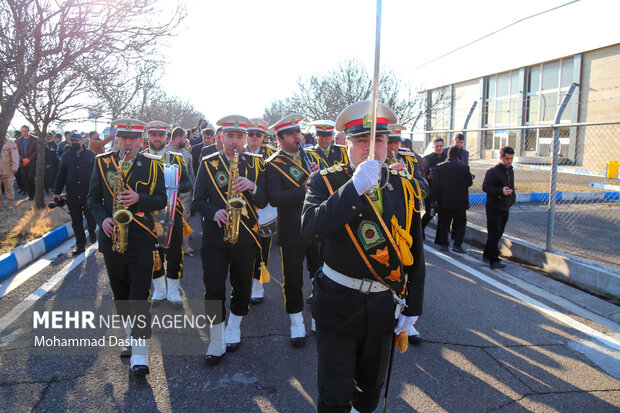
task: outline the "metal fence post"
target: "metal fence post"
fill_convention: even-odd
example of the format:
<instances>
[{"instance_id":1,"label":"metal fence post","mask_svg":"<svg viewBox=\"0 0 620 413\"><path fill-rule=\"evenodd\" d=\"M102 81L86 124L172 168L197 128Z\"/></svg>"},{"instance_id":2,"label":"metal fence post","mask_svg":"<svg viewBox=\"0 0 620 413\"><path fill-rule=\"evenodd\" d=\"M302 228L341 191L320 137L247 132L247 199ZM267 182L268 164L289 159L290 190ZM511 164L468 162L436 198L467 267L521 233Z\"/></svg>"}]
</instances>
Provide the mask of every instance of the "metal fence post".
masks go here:
<instances>
[{"instance_id":1,"label":"metal fence post","mask_svg":"<svg viewBox=\"0 0 620 413\"><path fill-rule=\"evenodd\" d=\"M553 152L549 198L547 228L546 251L551 252L552 250L553 238L555 219L555 211L557 187L557 179L560 145L559 135L560 129L560 121L567 104L571 97L577 85L575 82L570 87L563 99L561 105L559 106L555 116L553 128Z\"/></svg>"}]
</instances>

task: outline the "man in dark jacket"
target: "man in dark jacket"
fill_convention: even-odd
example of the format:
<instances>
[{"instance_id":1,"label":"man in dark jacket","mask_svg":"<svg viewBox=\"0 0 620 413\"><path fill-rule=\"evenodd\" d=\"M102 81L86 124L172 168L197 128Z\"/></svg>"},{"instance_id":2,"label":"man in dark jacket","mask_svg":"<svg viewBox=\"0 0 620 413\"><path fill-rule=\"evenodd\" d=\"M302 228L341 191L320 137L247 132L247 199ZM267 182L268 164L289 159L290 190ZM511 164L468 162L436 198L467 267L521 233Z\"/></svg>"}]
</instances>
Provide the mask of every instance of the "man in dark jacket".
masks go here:
<instances>
[{"instance_id":1,"label":"man in dark jacket","mask_svg":"<svg viewBox=\"0 0 620 413\"><path fill-rule=\"evenodd\" d=\"M35 185L36 165L38 154L38 138L31 135L29 127L26 125L21 126L21 132L22 136L16 140L20 161L20 175L22 179L22 184L21 188L26 191L30 200L34 200L35 190Z\"/></svg>"},{"instance_id":2,"label":"man in dark jacket","mask_svg":"<svg viewBox=\"0 0 620 413\"><path fill-rule=\"evenodd\" d=\"M424 166L426 174L426 178L432 193L434 173L436 166L446 160L446 156L443 152L444 148L444 142L443 138L437 137L433 141L434 152L424 157ZM421 222L422 226L422 232L423 238L425 228L435 215L431 214L431 210L434 206L434 204L437 201L430 196L424 200L425 212Z\"/></svg>"},{"instance_id":3,"label":"man in dark jacket","mask_svg":"<svg viewBox=\"0 0 620 413\"><path fill-rule=\"evenodd\" d=\"M70 140L71 144L70 151L65 153L62 157L59 165L54 187L53 196L54 201L60 201L60 195L64 187L66 186L67 197L66 201L72 221L72 226L76 240L76 247L72 255L77 255L85 251L86 239L83 223L84 216L87 221L90 242L94 243L97 239L95 231L96 227L96 222L94 217L87 205L87 200L91 175L95 160L95 153L84 148L82 142L82 135L73 132Z\"/></svg>"},{"instance_id":4,"label":"man in dark jacket","mask_svg":"<svg viewBox=\"0 0 620 413\"><path fill-rule=\"evenodd\" d=\"M431 198L437 202L439 218L435 241L442 251L448 251L449 244L448 235L451 223L455 234L453 252L464 253L462 246L466 225L466 211L469 207L468 187L474 183L468 166L461 164L460 159L463 151L457 146L451 146L448 152L448 160L435 167L433 185L431 189Z\"/></svg>"},{"instance_id":5,"label":"man in dark jacket","mask_svg":"<svg viewBox=\"0 0 620 413\"><path fill-rule=\"evenodd\" d=\"M514 189L514 172L512 167L512 163L514 155L514 149L508 146L500 148L500 162L494 167L489 169L486 173L483 185L483 189L487 194L486 212L487 218L487 228L488 236L483 255L483 259L489 261L491 269L504 268L505 264L500 261L498 244L503 234L509 215L510 206L515 203L516 195Z\"/></svg>"}]
</instances>

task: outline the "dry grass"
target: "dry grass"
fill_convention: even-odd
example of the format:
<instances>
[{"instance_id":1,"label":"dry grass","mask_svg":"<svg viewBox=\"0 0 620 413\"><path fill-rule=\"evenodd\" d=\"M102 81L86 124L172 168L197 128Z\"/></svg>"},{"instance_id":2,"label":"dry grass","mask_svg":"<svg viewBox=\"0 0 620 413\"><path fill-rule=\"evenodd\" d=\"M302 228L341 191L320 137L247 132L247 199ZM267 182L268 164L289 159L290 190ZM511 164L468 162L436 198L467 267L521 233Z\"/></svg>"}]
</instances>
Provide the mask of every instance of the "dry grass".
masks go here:
<instances>
[{"instance_id":1,"label":"dry grass","mask_svg":"<svg viewBox=\"0 0 620 413\"><path fill-rule=\"evenodd\" d=\"M29 241L40 237L51 230L65 223L70 221L70 216L61 208L37 210L34 209L34 202L26 199L17 201L15 209L0 209L0 254L10 251L16 247ZM46 198L46 203L51 200L51 196Z\"/></svg>"}]
</instances>

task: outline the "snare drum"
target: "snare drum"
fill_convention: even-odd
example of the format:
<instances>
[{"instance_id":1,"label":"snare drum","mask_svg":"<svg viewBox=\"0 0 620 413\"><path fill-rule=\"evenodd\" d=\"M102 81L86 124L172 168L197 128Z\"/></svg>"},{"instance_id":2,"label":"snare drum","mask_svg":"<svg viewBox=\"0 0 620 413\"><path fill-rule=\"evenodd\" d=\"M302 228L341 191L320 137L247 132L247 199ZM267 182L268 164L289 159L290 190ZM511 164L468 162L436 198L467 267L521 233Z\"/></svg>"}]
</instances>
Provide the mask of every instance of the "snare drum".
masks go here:
<instances>
[{"instance_id":1,"label":"snare drum","mask_svg":"<svg viewBox=\"0 0 620 413\"><path fill-rule=\"evenodd\" d=\"M277 213L277 209L269 204L267 206L257 211L258 219L259 231L259 235L264 238L270 238L277 234L277 224L278 220Z\"/></svg>"}]
</instances>

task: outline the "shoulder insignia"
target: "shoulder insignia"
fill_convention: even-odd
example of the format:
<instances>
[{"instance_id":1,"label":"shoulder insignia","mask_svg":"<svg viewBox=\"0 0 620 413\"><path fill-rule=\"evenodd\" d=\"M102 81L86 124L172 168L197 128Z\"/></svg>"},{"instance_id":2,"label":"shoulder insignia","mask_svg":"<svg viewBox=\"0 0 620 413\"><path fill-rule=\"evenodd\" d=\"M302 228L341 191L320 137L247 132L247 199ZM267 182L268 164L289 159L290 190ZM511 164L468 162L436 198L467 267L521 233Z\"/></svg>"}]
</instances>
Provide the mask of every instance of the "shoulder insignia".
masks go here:
<instances>
[{"instance_id":1,"label":"shoulder insignia","mask_svg":"<svg viewBox=\"0 0 620 413\"><path fill-rule=\"evenodd\" d=\"M260 158L262 159L263 155L262 154L258 154L250 152L244 152L243 155L247 155Z\"/></svg>"},{"instance_id":2,"label":"shoulder insignia","mask_svg":"<svg viewBox=\"0 0 620 413\"><path fill-rule=\"evenodd\" d=\"M154 160L160 160L161 158L160 156L152 154L146 152L142 152L142 155L147 158Z\"/></svg>"},{"instance_id":3,"label":"shoulder insignia","mask_svg":"<svg viewBox=\"0 0 620 413\"><path fill-rule=\"evenodd\" d=\"M171 155L178 156L182 157L182 154L181 153L169 151L168 153Z\"/></svg>"},{"instance_id":4,"label":"shoulder insignia","mask_svg":"<svg viewBox=\"0 0 620 413\"><path fill-rule=\"evenodd\" d=\"M201 158L201 161L207 160L207 159L218 156L219 154L219 152L214 152Z\"/></svg>"},{"instance_id":5,"label":"shoulder insignia","mask_svg":"<svg viewBox=\"0 0 620 413\"><path fill-rule=\"evenodd\" d=\"M319 173L322 175L327 175L328 171L324 169L322 171L321 169Z\"/></svg>"},{"instance_id":6,"label":"shoulder insignia","mask_svg":"<svg viewBox=\"0 0 620 413\"><path fill-rule=\"evenodd\" d=\"M111 151L109 151L95 156L98 158L101 157L106 157L112 155L117 151L113 150Z\"/></svg>"},{"instance_id":7,"label":"shoulder insignia","mask_svg":"<svg viewBox=\"0 0 620 413\"><path fill-rule=\"evenodd\" d=\"M269 157L266 161L268 163L272 161L280 155L280 151L277 151Z\"/></svg>"},{"instance_id":8,"label":"shoulder insignia","mask_svg":"<svg viewBox=\"0 0 620 413\"><path fill-rule=\"evenodd\" d=\"M398 171L394 170L395 169L390 169L390 173L393 175L398 175Z\"/></svg>"},{"instance_id":9,"label":"shoulder insignia","mask_svg":"<svg viewBox=\"0 0 620 413\"><path fill-rule=\"evenodd\" d=\"M341 148L346 149L346 146L338 144L333 144L333 146Z\"/></svg>"},{"instance_id":10,"label":"shoulder insignia","mask_svg":"<svg viewBox=\"0 0 620 413\"><path fill-rule=\"evenodd\" d=\"M277 149L273 146L269 144L265 144L262 146L264 146L274 151L277 151Z\"/></svg>"}]
</instances>

